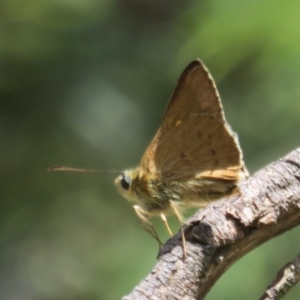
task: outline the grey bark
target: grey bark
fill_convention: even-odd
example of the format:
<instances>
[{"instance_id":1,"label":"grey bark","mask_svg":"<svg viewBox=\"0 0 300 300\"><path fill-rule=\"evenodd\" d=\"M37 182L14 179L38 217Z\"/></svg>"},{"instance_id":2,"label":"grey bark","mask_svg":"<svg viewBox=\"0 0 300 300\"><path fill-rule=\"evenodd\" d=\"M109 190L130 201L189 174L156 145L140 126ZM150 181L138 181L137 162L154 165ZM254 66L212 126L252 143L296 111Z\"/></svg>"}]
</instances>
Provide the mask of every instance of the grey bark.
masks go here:
<instances>
[{"instance_id":1,"label":"grey bark","mask_svg":"<svg viewBox=\"0 0 300 300\"><path fill-rule=\"evenodd\" d=\"M185 236L187 241L187 258L183 261L180 233L177 234L166 243L161 251L159 260L149 275L140 283L134 289L129 295L125 296L122 300L165 300L185 300L204 299L211 288L230 266L243 256L263 243L275 237L296 226L300 223L300 148L281 159L264 168L245 181L240 184L240 193L212 203L205 208L199 211L187 221L184 227Z\"/></svg>"}]
</instances>

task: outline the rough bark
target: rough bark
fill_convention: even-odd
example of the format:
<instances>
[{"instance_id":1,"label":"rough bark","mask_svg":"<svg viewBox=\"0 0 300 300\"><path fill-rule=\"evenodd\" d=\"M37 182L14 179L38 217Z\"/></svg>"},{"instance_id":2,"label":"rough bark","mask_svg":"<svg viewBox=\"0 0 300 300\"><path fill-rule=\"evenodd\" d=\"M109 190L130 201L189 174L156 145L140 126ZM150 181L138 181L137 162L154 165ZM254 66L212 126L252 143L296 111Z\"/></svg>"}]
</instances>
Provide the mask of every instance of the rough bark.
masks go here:
<instances>
[{"instance_id":1,"label":"rough bark","mask_svg":"<svg viewBox=\"0 0 300 300\"><path fill-rule=\"evenodd\" d=\"M296 285L300 279L300 254L298 254L297 258L293 261L286 264L278 273L274 281L268 287L260 299L261 300L275 300L282 299L292 287Z\"/></svg>"},{"instance_id":2,"label":"rough bark","mask_svg":"<svg viewBox=\"0 0 300 300\"><path fill-rule=\"evenodd\" d=\"M240 193L212 203L205 208L197 212L184 226L184 230L187 242L187 258L183 261L180 234L176 235L165 244L161 251L159 261L149 275L127 296L122 300L144 300L149 299L154 300L175 299L182 300L203 299L222 274L235 262L250 251L272 238L300 224L300 148L276 162L271 164L240 184Z\"/></svg>"}]
</instances>

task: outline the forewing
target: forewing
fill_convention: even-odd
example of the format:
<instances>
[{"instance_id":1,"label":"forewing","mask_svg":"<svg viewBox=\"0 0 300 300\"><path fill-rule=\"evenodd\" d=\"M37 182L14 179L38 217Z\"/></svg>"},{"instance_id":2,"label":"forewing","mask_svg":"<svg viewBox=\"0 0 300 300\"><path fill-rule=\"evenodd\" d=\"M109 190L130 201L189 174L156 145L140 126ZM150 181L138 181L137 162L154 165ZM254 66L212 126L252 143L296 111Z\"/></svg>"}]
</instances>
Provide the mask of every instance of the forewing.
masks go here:
<instances>
[{"instance_id":1,"label":"forewing","mask_svg":"<svg viewBox=\"0 0 300 300\"><path fill-rule=\"evenodd\" d=\"M227 123L226 123L220 99L213 80L204 65L198 60L191 62L181 76L174 93L171 98L166 109L161 127L150 144L141 160L140 173L148 172L155 174L165 181L181 180L185 178L207 178L225 180L237 180L248 175L242 160L242 155L236 135L232 131Z\"/></svg>"}]
</instances>

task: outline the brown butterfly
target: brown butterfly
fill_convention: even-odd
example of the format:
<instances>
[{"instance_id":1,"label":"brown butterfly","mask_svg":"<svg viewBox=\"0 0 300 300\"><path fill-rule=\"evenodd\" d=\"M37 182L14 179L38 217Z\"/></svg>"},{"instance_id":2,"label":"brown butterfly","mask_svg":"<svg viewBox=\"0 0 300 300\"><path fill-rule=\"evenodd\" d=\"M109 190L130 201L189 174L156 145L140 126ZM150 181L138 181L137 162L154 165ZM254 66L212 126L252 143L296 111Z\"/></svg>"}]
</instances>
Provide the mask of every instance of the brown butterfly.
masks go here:
<instances>
[{"instance_id":1,"label":"brown butterfly","mask_svg":"<svg viewBox=\"0 0 300 300\"><path fill-rule=\"evenodd\" d=\"M248 173L243 162L241 151L236 134L232 131L225 119L220 99L214 82L207 69L198 59L189 64L182 74L166 109L161 126L145 152L138 167L134 169L124 171L115 181L118 191L127 199L135 204L134 208L138 216L147 226L151 234L160 242L158 237L149 219L157 215L161 217L170 231L166 221L165 214L174 214L181 224L183 219L181 213L182 209L191 206L204 206L209 202L220 198L231 193L236 190L238 181L247 177Z\"/></svg>"},{"instance_id":2,"label":"brown butterfly","mask_svg":"<svg viewBox=\"0 0 300 300\"><path fill-rule=\"evenodd\" d=\"M134 203L134 209L146 229L158 242L162 244L153 226L149 220L154 216L160 216L165 224L170 234L172 234L167 222L165 215L174 214L182 226L183 220L182 213L183 209L191 206L198 207L204 206L210 202L237 191L237 182L249 176L243 161L242 154L236 134L231 129L225 119L221 102L214 82L208 71L200 60L195 60L186 67L169 102L164 115L161 126L145 152L138 167L120 173L115 182L118 190L125 198ZM183 245L184 258L186 251L184 234L181 226Z\"/></svg>"}]
</instances>

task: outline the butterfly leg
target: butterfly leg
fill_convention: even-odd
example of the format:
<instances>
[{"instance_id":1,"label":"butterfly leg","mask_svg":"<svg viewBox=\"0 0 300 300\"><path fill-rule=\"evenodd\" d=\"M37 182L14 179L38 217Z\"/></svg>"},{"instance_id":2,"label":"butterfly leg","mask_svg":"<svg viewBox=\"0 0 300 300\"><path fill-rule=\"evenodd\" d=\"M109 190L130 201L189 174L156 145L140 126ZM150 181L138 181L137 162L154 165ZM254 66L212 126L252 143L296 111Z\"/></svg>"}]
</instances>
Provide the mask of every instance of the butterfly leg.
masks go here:
<instances>
[{"instance_id":1,"label":"butterfly leg","mask_svg":"<svg viewBox=\"0 0 300 300\"><path fill-rule=\"evenodd\" d=\"M137 215L138 216L145 231L149 233L158 243L160 249L163 244L160 239L153 225L149 220L147 211L146 211L139 206L138 205L134 205L133 207Z\"/></svg>"},{"instance_id":2,"label":"butterfly leg","mask_svg":"<svg viewBox=\"0 0 300 300\"><path fill-rule=\"evenodd\" d=\"M181 214L176 206L176 204L172 201L170 199L170 204L171 208L173 211L180 225L180 227L182 238L183 257L183 259L185 259L187 255L186 254L186 241L183 229L183 218Z\"/></svg>"},{"instance_id":3,"label":"butterfly leg","mask_svg":"<svg viewBox=\"0 0 300 300\"><path fill-rule=\"evenodd\" d=\"M160 216L163 222L166 227L168 232L171 237L173 236L173 234L171 230L167 221L167 220L166 216L162 213L161 212Z\"/></svg>"}]
</instances>

